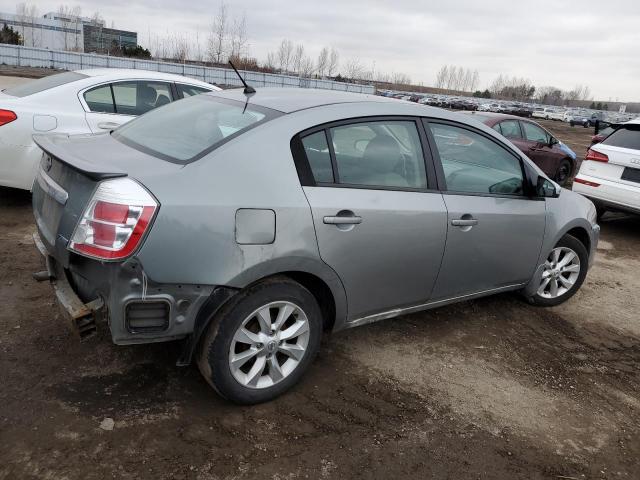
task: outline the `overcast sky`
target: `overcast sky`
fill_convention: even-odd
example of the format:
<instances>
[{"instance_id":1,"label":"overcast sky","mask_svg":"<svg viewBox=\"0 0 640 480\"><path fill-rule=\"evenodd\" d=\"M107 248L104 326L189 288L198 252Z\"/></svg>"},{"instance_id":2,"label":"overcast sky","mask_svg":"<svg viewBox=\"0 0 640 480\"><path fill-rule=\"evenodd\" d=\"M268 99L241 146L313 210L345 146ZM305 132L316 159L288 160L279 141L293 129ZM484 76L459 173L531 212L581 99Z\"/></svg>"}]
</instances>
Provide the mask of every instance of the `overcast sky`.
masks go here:
<instances>
[{"instance_id":1,"label":"overcast sky","mask_svg":"<svg viewBox=\"0 0 640 480\"><path fill-rule=\"evenodd\" d=\"M444 1L412 0L381 1L373 0L228 0L230 15L239 16L246 12L251 55L261 60L285 38L304 45L316 57L322 45L333 46L339 50L342 63L355 56L368 68L390 72L408 73L414 83L434 84L437 70L445 63L479 70L481 87L486 88L499 73L528 78L537 86L552 85L569 90L577 84L588 84L595 98L603 100L640 101L640 0L528 0L448 0ZM84 0L68 4L81 6L83 15L90 16L98 9L109 25L138 32L139 43L146 46L150 35L163 35L175 31L192 36L194 44L197 33L203 48L220 1L148 0ZM40 0L34 2L42 13L56 9L59 3ZM0 10L13 13L17 0L0 0Z\"/></svg>"}]
</instances>

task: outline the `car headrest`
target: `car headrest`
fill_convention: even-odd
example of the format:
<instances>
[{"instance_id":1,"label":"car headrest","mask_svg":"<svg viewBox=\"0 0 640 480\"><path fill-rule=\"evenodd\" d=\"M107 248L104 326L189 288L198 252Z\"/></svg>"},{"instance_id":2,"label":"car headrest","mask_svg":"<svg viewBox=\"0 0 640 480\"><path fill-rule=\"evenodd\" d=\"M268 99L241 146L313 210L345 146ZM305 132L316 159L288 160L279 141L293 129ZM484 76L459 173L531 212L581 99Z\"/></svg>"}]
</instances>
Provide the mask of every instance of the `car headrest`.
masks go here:
<instances>
[{"instance_id":1,"label":"car headrest","mask_svg":"<svg viewBox=\"0 0 640 480\"><path fill-rule=\"evenodd\" d=\"M401 150L397 141L392 137L388 135L378 135L368 143L363 154L363 158L369 168L382 173L391 172L401 158Z\"/></svg>"}]
</instances>

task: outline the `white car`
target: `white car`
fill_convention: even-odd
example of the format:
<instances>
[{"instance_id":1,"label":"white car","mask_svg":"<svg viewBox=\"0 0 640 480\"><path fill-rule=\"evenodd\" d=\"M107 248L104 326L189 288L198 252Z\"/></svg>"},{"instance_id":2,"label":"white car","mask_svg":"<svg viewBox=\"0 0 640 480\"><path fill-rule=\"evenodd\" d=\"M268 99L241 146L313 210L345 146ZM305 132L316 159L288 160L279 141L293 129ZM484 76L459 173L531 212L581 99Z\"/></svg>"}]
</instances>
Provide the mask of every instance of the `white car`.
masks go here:
<instances>
[{"instance_id":1,"label":"white car","mask_svg":"<svg viewBox=\"0 0 640 480\"><path fill-rule=\"evenodd\" d=\"M550 119L550 114L555 113L556 109L551 107L546 107L542 109L535 109L531 116L537 118Z\"/></svg>"},{"instance_id":2,"label":"white car","mask_svg":"<svg viewBox=\"0 0 640 480\"><path fill-rule=\"evenodd\" d=\"M548 119L556 121L563 121L566 111L567 110L562 109L561 110L557 110L552 112L548 115Z\"/></svg>"},{"instance_id":3,"label":"white car","mask_svg":"<svg viewBox=\"0 0 640 480\"><path fill-rule=\"evenodd\" d=\"M219 88L204 82L181 76L150 71L121 69L94 69L60 73L49 76L0 91L0 186L31 190L42 151L32 142L32 135L37 133L84 134L111 131L141 114L175 100L207 91L220 90Z\"/></svg>"},{"instance_id":4,"label":"white car","mask_svg":"<svg viewBox=\"0 0 640 480\"><path fill-rule=\"evenodd\" d=\"M600 217L606 210L618 210L640 214L640 120L633 120L622 125L601 142L590 147L573 184L573 190L584 195L593 201Z\"/></svg>"}]
</instances>

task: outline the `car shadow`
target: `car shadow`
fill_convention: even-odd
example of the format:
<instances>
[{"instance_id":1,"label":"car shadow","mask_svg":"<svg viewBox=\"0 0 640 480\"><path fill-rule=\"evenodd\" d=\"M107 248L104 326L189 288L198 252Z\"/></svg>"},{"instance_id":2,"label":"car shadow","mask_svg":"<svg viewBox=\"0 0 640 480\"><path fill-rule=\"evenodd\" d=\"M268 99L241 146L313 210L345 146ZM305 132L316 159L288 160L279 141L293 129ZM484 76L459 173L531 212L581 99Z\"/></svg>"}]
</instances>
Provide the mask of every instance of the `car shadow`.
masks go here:
<instances>
[{"instance_id":1,"label":"car shadow","mask_svg":"<svg viewBox=\"0 0 640 480\"><path fill-rule=\"evenodd\" d=\"M31 204L31 192L26 190L18 189L7 187L0 187L0 207L19 207Z\"/></svg>"}]
</instances>

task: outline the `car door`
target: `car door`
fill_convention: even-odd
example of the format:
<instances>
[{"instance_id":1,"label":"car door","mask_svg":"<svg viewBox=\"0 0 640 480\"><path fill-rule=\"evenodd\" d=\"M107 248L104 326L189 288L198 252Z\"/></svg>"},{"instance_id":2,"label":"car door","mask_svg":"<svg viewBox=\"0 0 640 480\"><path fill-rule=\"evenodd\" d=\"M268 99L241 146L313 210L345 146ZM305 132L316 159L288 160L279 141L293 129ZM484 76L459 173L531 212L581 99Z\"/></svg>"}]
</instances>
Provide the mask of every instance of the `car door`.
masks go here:
<instances>
[{"instance_id":1,"label":"car door","mask_svg":"<svg viewBox=\"0 0 640 480\"><path fill-rule=\"evenodd\" d=\"M524 143L527 148L522 150L531 160L548 175L552 178L554 178L559 165L559 161L566 156L556 147L557 143L551 144L551 135L539 126L531 122L525 120L521 120L521 124L524 136Z\"/></svg>"},{"instance_id":2,"label":"car door","mask_svg":"<svg viewBox=\"0 0 640 480\"><path fill-rule=\"evenodd\" d=\"M521 159L505 145L481 131L459 124L434 120L425 122L434 152L439 183L448 212L447 243L439 276L431 300L447 299L478 293L514 288L527 282L534 273L543 238L545 226L545 201L527 197L524 171Z\"/></svg>"},{"instance_id":3,"label":"car door","mask_svg":"<svg viewBox=\"0 0 640 480\"><path fill-rule=\"evenodd\" d=\"M170 83L152 80L141 80L137 81L121 81L97 86L82 92L86 110L85 117L92 132L96 133L113 130L119 126L148 111L174 101Z\"/></svg>"},{"instance_id":4,"label":"car door","mask_svg":"<svg viewBox=\"0 0 640 480\"><path fill-rule=\"evenodd\" d=\"M417 119L396 117L390 119L372 118L329 125L300 134L297 158L304 158L304 169L297 163L306 196L310 205L321 258L339 275L347 294L349 320L353 321L397 308L423 303L429 298L439 270L446 239L446 211L442 196L436 189L435 171L429 155L425 163L424 131Z\"/></svg>"}]
</instances>

